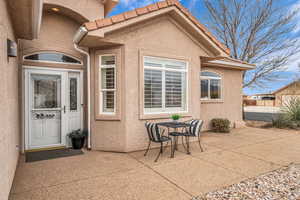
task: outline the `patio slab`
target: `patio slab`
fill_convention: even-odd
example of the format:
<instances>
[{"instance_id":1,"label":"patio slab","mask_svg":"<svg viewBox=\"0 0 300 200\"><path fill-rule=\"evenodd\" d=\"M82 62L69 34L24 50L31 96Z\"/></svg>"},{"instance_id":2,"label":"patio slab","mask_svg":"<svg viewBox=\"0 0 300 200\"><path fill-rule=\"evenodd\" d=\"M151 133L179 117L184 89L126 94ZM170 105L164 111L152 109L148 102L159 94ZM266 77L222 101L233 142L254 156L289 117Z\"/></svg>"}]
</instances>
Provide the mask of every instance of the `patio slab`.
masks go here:
<instances>
[{"instance_id":1,"label":"patio slab","mask_svg":"<svg viewBox=\"0 0 300 200\"><path fill-rule=\"evenodd\" d=\"M74 181L84 179L91 177L109 174L115 172L121 171L125 171L136 168L141 166L139 162L123 153L112 153L92 151L86 151L84 155L75 156L43 161L28 163L21 161L17 168L14 180L15 183L12 188L11 193L15 193L24 192L28 190L39 187L45 187Z\"/></svg>"},{"instance_id":2,"label":"patio slab","mask_svg":"<svg viewBox=\"0 0 300 200\"><path fill-rule=\"evenodd\" d=\"M228 151L220 151L218 152L212 153L204 155L199 154L194 156L200 159L207 161L231 170L241 174L250 178L251 177L257 176L266 172L274 170L281 167L280 165L277 165L273 163L253 158L236 153Z\"/></svg>"},{"instance_id":3,"label":"patio slab","mask_svg":"<svg viewBox=\"0 0 300 200\"><path fill-rule=\"evenodd\" d=\"M280 165L285 166L290 164L291 163L296 163L300 162L300 153L299 142L293 142L287 141L290 140L294 140L296 141L297 137L289 137L291 138L286 138L278 140L272 140L272 141L239 148L233 149L234 152L250 156L259 159L270 162Z\"/></svg>"},{"instance_id":4,"label":"patio slab","mask_svg":"<svg viewBox=\"0 0 300 200\"><path fill-rule=\"evenodd\" d=\"M113 173L107 176L101 176L57 185L28 192L12 195L11 196L10 200L54 200L69 199L92 200L122 200L126 199L135 200L150 200L154 199L161 200L167 199L182 200L186 200L191 199L191 196L180 190L160 176L148 168L137 168L139 169L130 170L126 172L121 172Z\"/></svg>"},{"instance_id":5,"label":"patio slab","mask_svg":"<svg viewBox=\"0 0 300 200\"><path fill-rule=\"evenodd\" d=\"M170 163L162 165L154 166L153 169L186 191L194 196L199 196L197 195L203 194L209 191L217 189L223 186L231 184L237 182L246 178L246 177L232 171L210 163L191 157L188 159L181 160L176 163Z\"/></svg>"},{"instance_id":6,"label":"patio slab","mask_svg":"<svg viewBox=\"0 0 300 200\"><path fill-rule=\"evenodd\" d=\"M229 134L223 134L207 132L202 135L202 144L205 152L201 152L197 142L192 142L190 146L191 155L186 155L184 147L180 144L174 158L170 159L170 148L168 147L156 164L154 161L159 149L151 149L145 158L144 151L128 153L112 153L96 151L87 151L83 155L29 163L23 162L25 157L21 156L11 191L10 200L54 200L58 199L103 200L167 199L182 200L189 199L241 181L278 168L287 165L292 162L300 162L300 133L295 131L272 129L247 128L234 130Z\"/></svg>"}]
</instances>

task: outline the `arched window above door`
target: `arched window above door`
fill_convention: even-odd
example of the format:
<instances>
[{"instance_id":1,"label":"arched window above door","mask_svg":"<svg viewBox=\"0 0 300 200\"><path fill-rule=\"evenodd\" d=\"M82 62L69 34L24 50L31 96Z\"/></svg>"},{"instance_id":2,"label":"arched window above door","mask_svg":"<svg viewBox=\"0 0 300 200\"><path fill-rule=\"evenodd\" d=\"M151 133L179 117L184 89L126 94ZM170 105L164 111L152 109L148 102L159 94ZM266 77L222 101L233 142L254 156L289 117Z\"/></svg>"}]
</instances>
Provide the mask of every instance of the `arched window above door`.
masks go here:
<instances>
[{"instance_id":1,"label":"arched window above door","mask_svg":"<svg viewBox=\"0 0 300 200\"><path fill-rule=\"evenodd\" d=\"M38 53L25 56L24 55L24 60L31 61L48 62L60 63L65 64L81 64L83 63L79 60L75 58L61 53L53 52L41 52L43 53Z\"/></svg>"}]
</instances>

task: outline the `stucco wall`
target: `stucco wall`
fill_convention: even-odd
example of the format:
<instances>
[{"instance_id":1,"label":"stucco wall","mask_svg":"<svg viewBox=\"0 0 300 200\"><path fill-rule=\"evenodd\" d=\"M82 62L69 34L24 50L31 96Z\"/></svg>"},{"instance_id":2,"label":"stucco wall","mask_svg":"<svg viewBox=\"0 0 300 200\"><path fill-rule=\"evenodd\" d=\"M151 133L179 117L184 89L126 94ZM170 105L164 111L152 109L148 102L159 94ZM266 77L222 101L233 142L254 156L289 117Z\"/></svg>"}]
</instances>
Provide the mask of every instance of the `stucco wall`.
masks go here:
<instances>
[{"instance_id":1,"label":"stucco wall","mask_svg":"<svg viewBox=\"0 0 300 200\"><path fill-rule=\"evenodd\" d=\"M82 59L82 55L74 49L72 40L73 40L74 35L80 26L78 23L70 18L64 16L53 12L44 12L41 27L40 33L38 39L32 40L21 40L22 46L22 51L23 55L31 54L32 53L42 51L56 51L64 53ZM64 68L66 66L60 65Z\"/></svg>"},{"instance_id":2,"label":"stucco wall","mask_svg":"<svg viewBox=\"0 0 300 200\"><path fill-rule=\"evenodd\" d=\"M6 39L8 38L16 42L14 35L9 14L8 14L5 1L0 1L0 78L1 82L0 87L0 92L1 96L0 101L0 199L3 200L7 199L10 190L14 175L18 159L19 152L18 148L19 142L19 118L18 87L18 71L17 58L11 58L7 59L7 55L6 46L7 48Z\"/></svg>"},{"instance_id":3,"label":"stucco wall","mask_svg":"<svg viewBox=\"0 0 300 200\"><path fill-rule=\"evenodd\" d=\"M189 62L189 112L186 116L186 119L191 118L200 118L200 92L199 88L200 56L207 56L204 50L191 39L189 35L182 30L175 22L166 17L162 17L157 19L154 19L149 22L114 33L105 37L109 40L120 44L124 44L124 79L123 83L125 88L122 97L126 112L121 120L124 124L125 129L120 131L126 136L125 147L124 151L131 151L144 149L148 142L147 134L144 125L145 121L150 119L156 121L169 120L170 115L159 115L148 117L145 115L141 118L142 113L140 107L141 103L140 90L140 79L143 74L140 73L140 62L142 55L148 55L179 59L183 59ZM108 135L114 127L115 122L103 122L99 121L94 125L95 129L93 134L101 135L101 132L107 132ZM93 148L101 149L95 140ZM102 137L96 138L92 138L104 142ZM100 125L104 123L112 125Z\"/></svg>"},{"instance_id":4,"label":"stucco wall","mask_svg":"<svg viewBox=\"0 0 300 200\"><path fill-rule=\"evenodd\" d=\"M205 123L204 124L203 130L207 130L210 129L210 120L214 118L225 118L229 119L232 123L231 125L233 126L235 122L242 121L242 71L229 69L209 67L201 68L204 70L216 72L221 75L222 79L221 81L222 87L222 99L215 101L207 101L201 100L201 109L200 115L202 120L203 119Z\"/></svg>"},{"instance_id":5,"label":"stucco wall","mask_svg":"<svg viewBox=\"0 0 300 200\"><path fill-rule=\"evenodd\" d=\"M91 78L91 135L92 149L97 150L124 152L126 151L126 139L125 120L127 113L125 115L125 105L124 96L126 92L125 87L124 70L124 65L123 60L124 52L123 48L119 46L111 48L92 50L91 65L92 63ZM99 111L98 97L100 96L99 87L98 77L99 69L99 55L108 54L114 53L117 57L117 64L116 68L117 72L117 94L119 94L117 97L117 108L118 110L115 116L111 116L99 115L98 109Z\"/></svg>"},{"instance_id":6,"label":"stucco wall","mask_svg":"<svg viewBox=\"0 0 300 200\"><path fill-rule=\"evenodd\" d=\"M282 96L289 96L296 97L300 97L300 83L298 82L296 82L294 83L280 91L275 94L275 106L281 106L285 103L283 103L284 99L283 99L284 97Z\"/></svg>"},{"instance_id":7,"label":"stucco wall","mask_svg":"<svg viewBox=\"0 0 300 200\"><path fill-rule=\"evenodd\" d=\"M92 20L100 19L104 18L104 5L98 0L82 0L74 2L74 0L44 0L44 3L47 4L55 5L61 6L69 9L73 12L75 12L79 14L89 21L94 21ZM70 14L72 15L71 11L70 13L66 13L66 14Z\"/></svg>"},{"instance_id":8,"label":"stucco wall","mask_svg":"<svg viewBox=\"0 0 300 200\"><path fill-rule=\"evenodd\" d=\"M214 117L224 117L228 118L232 121L238 121L242 120L242 72L238 70L234 70L218 68L214 69L218 71L223 76L223 98L222 102L214 103L211 102L201 103L200 98L200 77L201 65L200 56L214 56L207 49L203 49L203 45L198 43L173 20L166 16L143 23L105 36L110 42L118 44L123 44L124 68L124 80L122 81L124 88L122 95L122 105L125 106L125 113L121 119L122 126L116 126L116 122L112 121L94 121L93 128L93 148L102 149L104 145L106 150L113 150L117 148L118 143L124 143L120 139L126 138L124 151L128 152L138 150L145 149L148 142L148 138L144 124L147 120L156 121L169 121L171 114L147 115L143 114L142 92L141 87L143 74L141 70L143 66L141 61L144 55L186 60L189 64L188 81L189 79L188 94L189 98L188 105L188 113L184 114L184 120L192 118L205 120L205 127L207 130L209 120ZM116 141L111 142L107 137L116 139ZM125 137L116 137L122 133ZM123 125L126 129L122 129Z\"/></svg>"}]
</instances>

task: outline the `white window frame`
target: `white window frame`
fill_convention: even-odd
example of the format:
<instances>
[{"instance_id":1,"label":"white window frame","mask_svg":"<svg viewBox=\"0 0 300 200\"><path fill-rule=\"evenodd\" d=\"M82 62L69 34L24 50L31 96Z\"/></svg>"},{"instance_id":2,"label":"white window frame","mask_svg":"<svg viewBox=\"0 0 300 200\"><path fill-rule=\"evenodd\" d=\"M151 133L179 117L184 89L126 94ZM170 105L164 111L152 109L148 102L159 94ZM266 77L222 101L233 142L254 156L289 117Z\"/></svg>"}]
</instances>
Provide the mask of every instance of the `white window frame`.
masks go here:
<instances>
[{"instance_id":1,"label":"white window frame","mask_svg":"<svg viewBox=\"0 0 300 200\"><path fill-rule=\"evenodd\" d=\"M202 95L201 86L201 81L204 80L208 80L208 97L202 98L204 97L201 97L201 100L213 100L211 101L217 100L221 100L222 98L222 76L220 74L213 71L209 71L205 70L206 71L201 71L200 74L200 89L201 95ZM211 80L220 80L220 97L218 98L212 99L210 95L211 91L210 90L210 84ZM204 72L208 72L213 73L218 75L220 77L206 76L202 76L201 73L203 73Z\"/></svg>"},{"instance_id":2,"label":"white window frame","mask_svg":"<svg viewBox=\"0 0 300 200\"><path fill-rule=\"evenodd\" d=\"M183 113L188 113L188 95L189 97L188 90L189 87L188 82L188 74L189 64L187 61L175 59L166 58L162 57L150 56L143 56L143 80L144 80L145 73L145 69L154 70L158 70L162 72L162 108L145 108L145 95L144 97L145 92L144 90L145 82L143 81L143 106L144 114L162 114ZM185 72L186 76L185 85L186 83L186 90L185 92L186 96L184 100L184 95L182 95L182 102L185 101L185 110L178 110L182 108L166 108L165 105L165 91L166 85L165 76L165 72L168 71L181 72ZM157 67L145 66L145 58L149 58L166 60L184 62L186 67L184 68L186 69L166 69L165 64L161 63L156 63L161 65L164 67Z\"/></svg>"},{"instance_id":3,"label":"white window frame","mask_svg":"<svg viewBox=\"0 0 300 200\"><path fill-rule=\"evenodd\" d=\"M116 70L117 72L117 65L116 67L117 61L117 55L115 54L102 54L104 55L99 55L99 70L98 74L99 80L99 101L99 111L100 115L115 115L116 113L116 104L117 94L116 89L117 85L117 75ZM102 69L108 69L110 68L114 68L114 89L102 89ZM104 112L103 109L104 111L103 97L104 97L103 93L107 91L113 91L114 93L114 111L112 112ZM105 56L114 56L115 58L115 64L113 65L102 65L102 57L104 57Z\"/></svg>"}]
</instances>

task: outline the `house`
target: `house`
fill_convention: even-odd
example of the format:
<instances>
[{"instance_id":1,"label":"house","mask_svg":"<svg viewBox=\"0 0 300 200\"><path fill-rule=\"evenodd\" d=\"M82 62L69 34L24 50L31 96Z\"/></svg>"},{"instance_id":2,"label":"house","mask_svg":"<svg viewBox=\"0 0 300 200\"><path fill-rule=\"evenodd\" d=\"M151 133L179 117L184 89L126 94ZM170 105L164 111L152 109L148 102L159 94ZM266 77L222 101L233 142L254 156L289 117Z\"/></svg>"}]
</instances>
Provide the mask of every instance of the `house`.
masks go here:
<instances>
[{"instance_id":1,"label":"house","mask_svg":"<svg viewBox=\"0 0 300 200\"><path fill-rule=\"evenodd\" d=\"M300 84L299 80L296 80L277 90L272 93L275 97L275 106L276 106L280 107L285 105L287 103L293 98L299 98L300 96Z\"/></svg>"},{"instance_id":2,"label":"house","mask_svg":"<svg viewBox=\"0 0 300 200\"><path fill-rule=\"evenodd\" d=\"M275 106L275 98L274 94L268 93L264 94L258 94L248 95L244 95L244 99L243 100L244 105L249 106L266 106L271 107Z\"/></svg>"},{"instance_id":3,"label":"house","mask_svg":"<svg viewBox=\"0 0 300 200\"><path fill-rule=\"evenodd\" d=\"M166 0L111 17L106 17L119 0L83 0L79 1L67 0L5 0L0 2L0 45L1 79L5 83L0 86L2 96L0 105L1 117L0 157L1 163L0 177L1 181L0 199L7 197L11 185L19 154L26 151L65 147L69 145L67 134L73 130L87 128L89 132L87 145L89 149L122 152L140 150L146 148L147 138L144 126L146 120L160 121L169 120L171 113L180 113L185 119L198 118L205 120L205 129L209 129L209 121L215 117L225 117L231 120L235 127L242 123L242 78L245 70L251 70L255 66L229 57L230 51L225 47L176 0Z\"/></svg>"}]
</instances>

